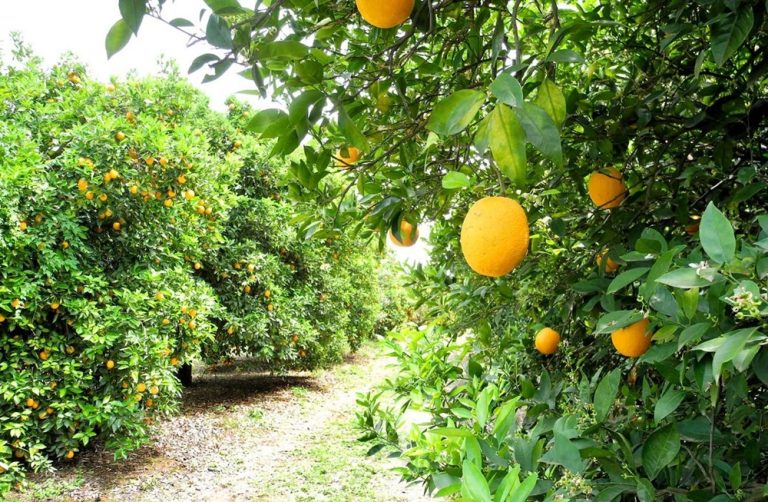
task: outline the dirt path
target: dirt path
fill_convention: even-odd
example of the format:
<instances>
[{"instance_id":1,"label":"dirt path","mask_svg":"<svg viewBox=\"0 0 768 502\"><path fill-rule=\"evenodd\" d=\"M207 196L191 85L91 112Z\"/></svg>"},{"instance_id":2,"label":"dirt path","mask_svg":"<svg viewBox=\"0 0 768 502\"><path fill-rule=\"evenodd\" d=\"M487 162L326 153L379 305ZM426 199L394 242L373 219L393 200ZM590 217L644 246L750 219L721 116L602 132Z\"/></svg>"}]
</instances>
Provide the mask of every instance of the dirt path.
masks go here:
<instances>
[{"instance_id":1,"label":"dirt path","mask_svg":"<svg viewBox=\"0 0 768 502\"><path fill-rule=\"evenodd\" d=\"M343 364L325 372L281 378L239 371L218 372L204 375L185 393L181 414L159 423L150 446L142 448L123 461L113 461L111 453L100 449L82 455L77 464L66 467L55 473L33 477L29 488L15 500L184 501L418 501L425 500L420 487L404 485L388 468L397 465L380 454L370 458L364 456L368 446L357 442L354 420L356 394L383 380L391 370L378 349L369 346Z\"/></svg>"}]
</instances>

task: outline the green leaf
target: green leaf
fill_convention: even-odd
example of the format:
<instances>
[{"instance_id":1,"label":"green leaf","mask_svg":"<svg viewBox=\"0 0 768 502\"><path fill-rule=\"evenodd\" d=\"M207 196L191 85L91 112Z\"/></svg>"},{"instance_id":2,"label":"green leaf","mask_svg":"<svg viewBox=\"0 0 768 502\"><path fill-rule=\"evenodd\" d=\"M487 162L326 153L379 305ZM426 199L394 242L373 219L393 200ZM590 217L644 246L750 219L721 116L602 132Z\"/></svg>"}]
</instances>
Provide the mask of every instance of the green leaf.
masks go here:
<instances>
[{"instance_id":1,"label":"green leaf","mask_svg":"<svg viewBox=\"0 0 768 502\"><path fill-rule=\"evenodd\" d=\"M207 53L199 56L194 59L189 68L188 71L189 74L193 73L201 68L206 64L214 61L218 61L221 59L216 55L211 53Z\"/></svg>"},{"instance_id":2,"label":"green leaf","mask_svg":"<svg viewBox=\"0 0 768 502\"><path fill-rule=\"evenodd\" d=\"M475 411L477 418L477 422L480 427L484 428L488 418L489 412L491 389L491 387L487 387L482 390L478 396L477 402L475 407Z\"/></svg>"},{"instance_id":3,"label":"green leaf","mask_svg":"<svg viewBox=\"0 0 768 502\"><path fill-rule=\"evenodd\" d=\"M552 119L558 128L561 127L566 118L566 102L565 97L560 89L549 79L545 79L539 87L536 102Z\"/></svg>"},{"instance_id":4,"label":"green leaf","mask_svg":"<svg viewBox=\"0 0 768 502\"><path fill-rule=\"evenodd\" d=\"M462 481L461 492L462 496L473 502L491 502L491 493L487 481L481 471L476 465L469 461L465 460L462 465Z\"/></svg>"},{"instance_id":5,"label":"green leaf","mask_svg":"<svg viewBox=\"0 0 768 502\"><path fill-rule=\"evenodd\" d=\"M655 430L645 442L642 449L642 463L645 470L651 480L655 479L661 470L667 466L675 459L681 448L680 437L675 425L672 424L665 427Z\"/></svg>"},{"instance_id":6,"label":"green leaf","mask_svg":"<svg viewBox=\"0 0 768 502\"><path fill-rule=\"evenodd\" d=\"M597 422L603 422L607 417L615 401L619 388L621 374L620 370L615 369L603 377L596 389L593 400L593 405L595 410L595 414Z\"/></svg>"},{"instance_id":7,"label":"green leaf","mask_svg":"<svg viewBox=\"0 0 768 502\"><path fill-rule=\"evenodd\" d=\"M534 472L529 474L523 482L513 491L509 497L505 499L500 499L504 502L524 502L528 500L535 487L538 480L538 475Z\"/></svg>"},{"instance_id":8,"label":"green leaf","mask_svg":"<svg viewBox=\"0 0 768 502\"><path fill-rule=\"evenodd\" d=\"M736 245L734 233L732 226L722 212L718 210L711 201L702 215L699 234L702 246L704 250L711 259L718 263L726 263L730 261L734 258Z\"/></svg>"},{"instance_id":9,"label":"green leaf","mask_svg":"<svg viewBox=\"0 0 768 502\"><path fill-rule=\"evenodd\" d=\"M516 417L515 413L517 409L518 397L506 402L499 408L498 415L494 424L493 433L497 440L500 442L504 440L512 427L515 423Z\"/></svg>"},{"instance_id":10,"label":"green leaf","mask_svg":"<svg viewBox=\"0 0 768 502\"><path fill-rule=\"evenodd\" d=\"M526 133L527 140L537 148L543 155L551 160L559 167L563 166L562 149L560 135L557 127L545 110L538 106L528 103L524 103L523 108L516 110L517 116L522 126Z\"/></svg>"},{"instance_id":11,"label":"green leaf","mask_svg":"<svg viewBox=\"0 0 768 502\"><path fill-rule=\"evenodd\" d=\"M505 476L497 488L494 495L494 502L508 502L510 496L513 490L517 489L520 484L519 478L520 468L519 464L514 466L515 467L510 468Z\"/></svg>"},{"instance_id":12,"label":"green leaf","mask_svg":"<svg viewBox=\"0 0 768 502\"><path fill-rule=\"evenodd\" d=\"M338 115L339 127L342 132L350 144L358 148L364 152L369 150L370 146L368 140L361 132L355 123L348 114L343 104L338 105Z\"/></svg>"},{"instance_id":13,"label":"green leaf","mask_svg":"<svg viewBox=\"0 0 768 502\"><path fill-rule=\"evenodd\" d=\"M490 120L488 124L489 144L493 157L499 168L516 186L524 187L526 180L526 166L525 133L511 108L503 104L499 104L490 114Z\"/></svg>"},{"instance_id":14,"label":"green leaf","mask_svg":"<svg viewBox=\"0 0 768 502\"><path fill-rule=\"evenodd\" d=\"M122 18L128 25L131 31L135 34L137 34L146 11L146 0L119 0L119 10Z\"/></svg>"},{"instance_id":15,"label":"green leaf","mask_svg":"<svg viewBox=\"0 0 768 502\"><path fill-rule=\"evenodd\" d=\"M436 104L429 119L426 128L440 135L454 135L464 130L473 120L485 100L485 94L475 90L466 89L457 91Z\"/></svg>"},{"instance_id":16,"label":"green leaf","mask_svg":"<svg viewBox=\"0 0 768 502\"><path fill-rule=\"evenodd\" d=\"M644 275L650 270L650 267L639 267L637 268L633 268L621 273L612 280L606 291L609 294L616 292L637 280Z\"/></svg>"},{"instance_id":17,"label":"green leaf","mask_svg":"<svg viewBox=\"0 0 768 502\"><path fill-rule=\"evenodd\" d=\"M169 20L169 25L173 26L174 27L193 27L194 23L184 18L175 18L170 21Z\"/></svg>"},{"instance_id":18,"label":"green leaf","mask_svg":"<svg viewBox=\"0 0 768 502\"><path fill-rule=\"evenodd\" d=\"M518 80L508 73L502 73L491 83L490 87L491 93L501 101L501 102L513 107L519 107L523 106L523 93L522 88Z\"/></svg>"},{"instance_id":19,"label":"green leaf","mask_svg":"<svg viewBox=\"0 0 768 502\"><path fill-rule=\"evenodd\" d=\"M693 319L695 316L698 308L700 293L700 289L696 287L685 290L678 291L675 293L677 302L687 319Z\"/></svg>"},{"instance_id":20,"label":"green leaf","mask_svg":"<svg viewBox=\"0 0 768 502\"><path fill-rule=\"evenodd\" d=\"M708 322L701 322L688 327L681 332L678 339L678 350L690 343L696 342L711 328L711 324Z\"/></svg>"},{"instance_id":21,"label":"green leaf","mask_svg":"<svg viewBox=\"0 0 768 502\"><path fill-rule=\"evenodd\" d=\"M611 333L616 330L634 323L644 318L643 313L635 310L621 310L605 314L599 319L596 327L595 334L602 334Z\"/></svg>"},{"instance_id":22,"label":"green leaf","mask_svg":"<svg viewBox=\"0 0 768 502\"><path fill-rule=\"evenodd\" d=\"M739 5L737 11L727 13L723 19L713 25L711 29L711 49L715 63L719 66L721 66L734 55L737 50L745 41L754 23L754 16L751 6L747 5Z\"/></svg>"},{"instance_id":23,"label":"green leaf","mask_svg":"<svg viewBox=\"0 0 768 502\"><path fill-rule=\"evenodd\" d=\"M248 11L241 6L237 0L205 0L205 3L218 15L230 15L247 13Z\"/></svg>"},{"instance_id":24,"label":"green leaf","mask_svg":"<svg viewBox=\"0 0 768 502\"><path fill-rule=\"evenodd\" d=\"M442 187L449 190L454 189L466 188L470 187L472 183L469 177L463 173L455 171L450 171L443 176L442 183Z\"/></svg>"},{"instance_id":25,"label":"green leaf","mask_svg":"<svg viewBox=\"0 0 768 502\"><path fill-rule=\"evenodd\" d=\"M426 433L433 434L446 437L474 437L474 434L470 431L466 429L462 429L452 428L447 427L445 428L440 428L430 429L424 432Z\"/></svg>"},{"instance_id":26,"label":"green leaf","mask_svg":"<svg viewBox=\"0 0 768 502\"><path fill-rule=\"evenodd\" d=\"M286 113L278 109L266 109L257 113L249 122L246 127L246 130L259 134L265 132L269 126L281 119L284 119L288 117Z\"/></svg>"},{"instance_id":27,"label":"green leaf","mask_svg":"<svg viewBox=\"0 0 768 502\"><path fill-rule=\"evenodd\" d=\"M677 288L686 289L710 285L711 283L698 275L696 269L690 268L682 268L667 273L655 280L657 282Z\"/></svg>"},{"instance_id":28,"label":"green leaf","mask_svg":"<svg viewBox=\"0 0 768 502\"><path fill-rule=\"evenodd\" d=\"M729 474L729 480L731 487L734 491L738 491L740 489L742 482L742 478L741 463L737 463L733 465Z\"/></svg>"},{"instance_id":29,"label":"green leaf","mask_svg":"<svg viewBox=\"0 0 768 502\"><path fill-rule=\"evenodd\" d=\"M685 397L686 393L680 390L675 390L670 388L657 402L654 409L654 420L658 423L677 409Z\"/></svg>"},{"instance_id":30,"label":"green leaf","mask_svg":"<svg viewBox=\"0 0 768 502\"><path fill-rule=\"evenodd\" d=\"M551 62L566 63L578 63L580 64L585 62L584 57L572 50L568 49L562 49L554 52L548 56L546 60Z\"/></svg>"},{"instance_id":31,"label":"green leaf","mask_svg":"<svg viewBox=\"0 0 768 502\"><path fill-rule=\"evenodd\" d=\"M110 58L126 46L132 35L131 29L126 21L120 18L112 27L109 31L106 38L105 45L108 59Z\"/></svg>"},{"instance_id":32,"label":"green leaf","mask_svg":"<svg viewBox=\"0 0 768 502\"><path fill-rule=\"evenodd\" d=\"M716 350L713 357L713 375L716 381L718 380L721 372L722 366L736 357L743 348L751 336L756 331L756 327L737 330L727 333L723 335L724 341Z\"/></svg>"},{"instance_id":33,"label":"green leaf","mask_svg":"<svg viewBox=\"0 0 768 502\"><path fill-rule=\"evenodd\" d=\"M559 432L554 432L554 446L542 457L542 461L548 463L561 465L575 473L583 472L584 466L578 447L565 435Z\"/></svg>"},{"instance_id":34,"label":"green leaf","mask_svg":"<svg viewBox=\"0 0 768 502\"><path fill-rule=\"evenodd\" d=\"M230 27L226 21L226 20L215 14L211 14L208 20L206 31L206 39L209 44L215 47L223 49L232 49L232 36Z\"/></svg>"},{"instance_id":35,"label":"green leaf","mask_svg":"<svg viewBox=\"0 0 768 502\"><path fill-rule=\"evenodd\" d=\"M260 58L265 60L270 59L301 60L307 56L309 48L299 42L287 40L267 43L260 48L259 54Z\"/></svg>"}]
</instances>

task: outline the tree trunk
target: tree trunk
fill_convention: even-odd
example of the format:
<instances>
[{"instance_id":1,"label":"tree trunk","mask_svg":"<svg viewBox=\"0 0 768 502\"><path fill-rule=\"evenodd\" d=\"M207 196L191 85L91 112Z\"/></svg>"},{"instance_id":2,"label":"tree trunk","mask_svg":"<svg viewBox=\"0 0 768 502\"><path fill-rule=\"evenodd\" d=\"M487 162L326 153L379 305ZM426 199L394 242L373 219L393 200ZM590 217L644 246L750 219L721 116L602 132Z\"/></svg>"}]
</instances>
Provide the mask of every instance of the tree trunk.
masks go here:
<instances>
[{"instance_id":1,"label":"tree trunk","mask_svg":"<svg viewBox=\"0 0 768 502\"><path fill-rule=\"evenodd\" d=\"M177 377L180 381L184 387L189 387L192 383L192 368L191 364L184 364L177 370Z\"/></svg>"}]
</instances>

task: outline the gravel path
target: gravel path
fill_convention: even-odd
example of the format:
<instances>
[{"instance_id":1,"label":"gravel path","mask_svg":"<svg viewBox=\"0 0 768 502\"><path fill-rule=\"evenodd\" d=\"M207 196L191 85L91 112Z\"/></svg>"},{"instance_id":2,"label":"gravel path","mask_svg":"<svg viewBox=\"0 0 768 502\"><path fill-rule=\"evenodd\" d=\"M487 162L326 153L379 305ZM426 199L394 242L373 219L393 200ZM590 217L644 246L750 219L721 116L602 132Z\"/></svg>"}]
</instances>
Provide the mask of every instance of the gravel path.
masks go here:
<instances>
[{"instance_id":1,"label":"gravel path","mask_svg":"<svg viewBox=\"0 0 768 502\"><path fill-rule=\"evenodd\" d=\"M82 454L76 464L66 466L56 472L32 477L29 488L11 500L114 501L281 501L426 501L420 486L405 486L389 468L398 465L381 454L368 458L364 454L368 446L354 441L359 434L353 427L356 393L365 391L384 379L391 370L379 349L367 347L343 364L325 372L278 377L241 371L237 367L203 375L185 392L181 413L158 424L151 445L134 452L127 460L114 461L111 452L100 449Z\"/></svg>"}]
</instances>

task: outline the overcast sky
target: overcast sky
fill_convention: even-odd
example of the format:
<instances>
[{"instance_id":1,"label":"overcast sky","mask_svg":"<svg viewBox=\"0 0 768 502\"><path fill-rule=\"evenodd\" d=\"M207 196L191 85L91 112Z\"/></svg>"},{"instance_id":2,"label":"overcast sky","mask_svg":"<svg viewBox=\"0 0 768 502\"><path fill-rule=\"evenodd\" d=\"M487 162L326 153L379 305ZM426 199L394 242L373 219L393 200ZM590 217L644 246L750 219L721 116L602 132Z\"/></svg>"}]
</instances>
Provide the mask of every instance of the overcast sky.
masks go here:
<instances>
[{"instance_id":1,"label":"overcast sky","mask_svg":"<svg viewBox=\"0 0 768 502\"><path fill-rule=\"evenodd\" d=\"M199 44L188 49L186 36L162 23L148 17L144 19L138 37L134 37L124 49L108 60L104 44L107 31L120 18L117 0L27 0L10 2L5 0L0 15L0 53L7 59L12 46L10 32L19 32L25 41L47 64L52 65L66 52L70 51L89 67L89 76L106 82L111 76L123 77L131 70L136 70L140 76L157 74L159 57L166 56L176 60L184 73L196 56L207 50ZM209 96L212 108L223 111L226 98L243 90L255 88L251 81L238 75L234 68L215 82L202 84L201 80L205 72L201 71L189 76L191 82ZM163 12L166 18L183 17L196 21L202 8L206 7L204 0L183 0L169 3ZM395 249L397 259L422 262L427 258L422 238L414 247L405 249ZM237 98L251 103L257 108L266 108L271 104L249 95L237 94ZM426 228L420 228L422 235L429 232ZM242 0L243 5L254 4L246 0Z\"/></svg>"}]
</instances>

